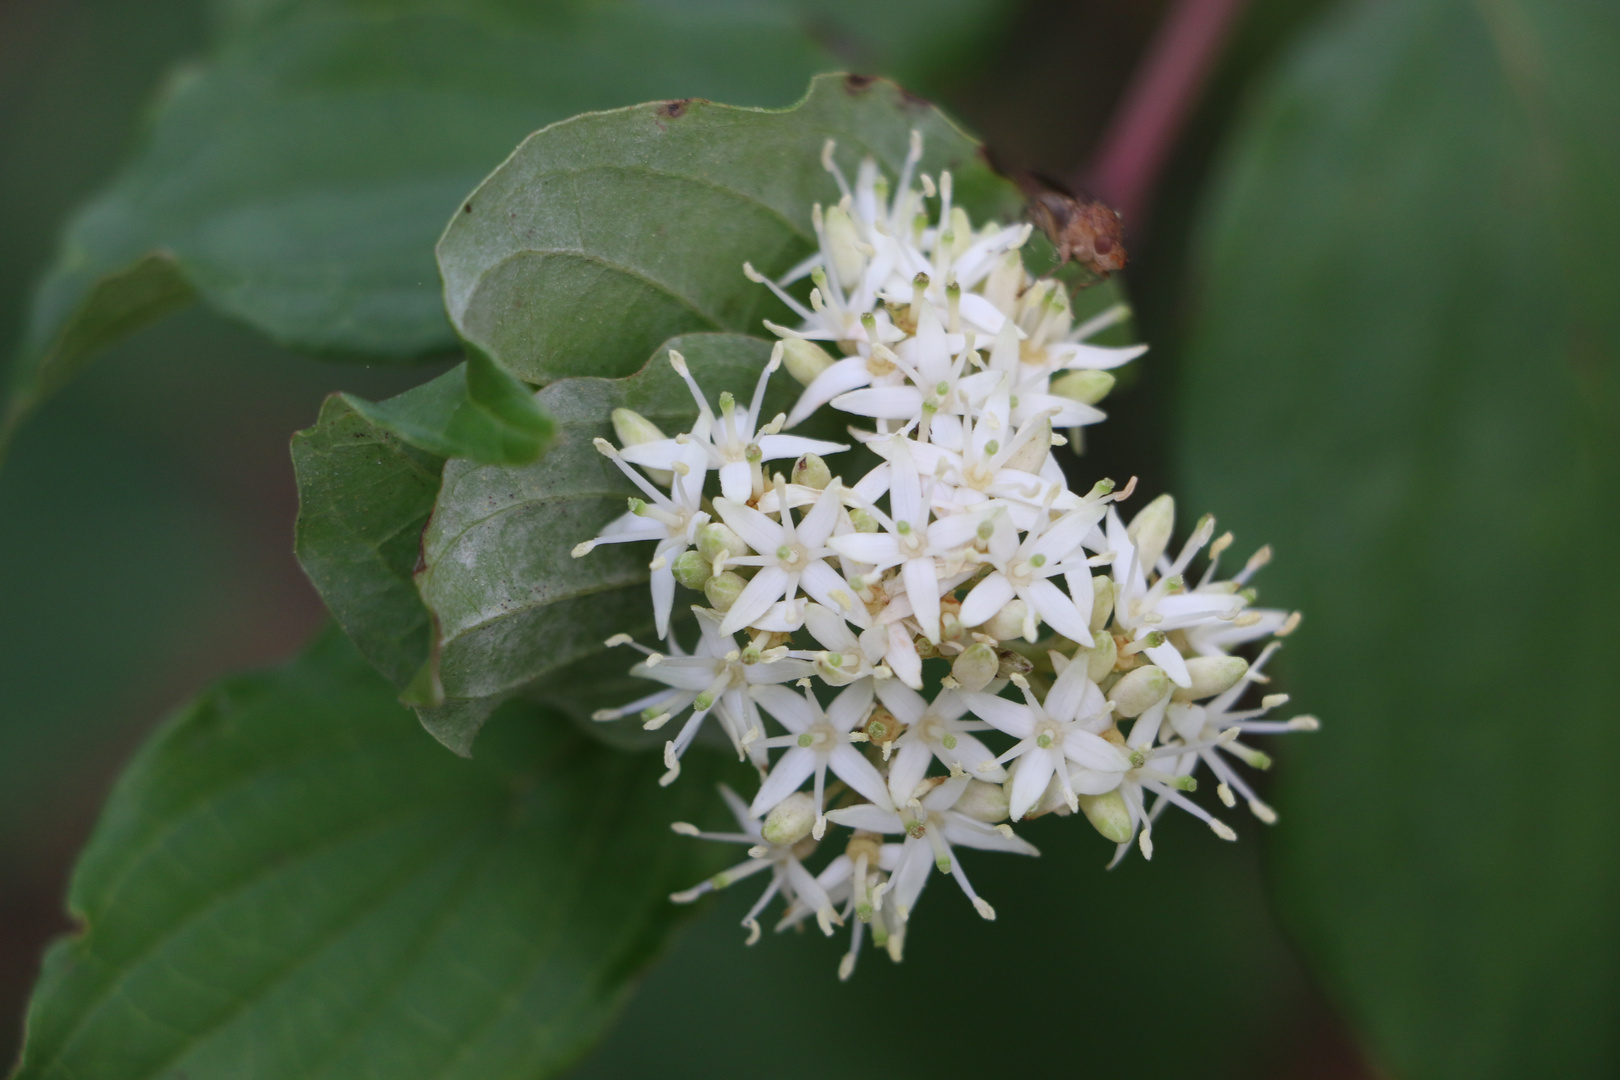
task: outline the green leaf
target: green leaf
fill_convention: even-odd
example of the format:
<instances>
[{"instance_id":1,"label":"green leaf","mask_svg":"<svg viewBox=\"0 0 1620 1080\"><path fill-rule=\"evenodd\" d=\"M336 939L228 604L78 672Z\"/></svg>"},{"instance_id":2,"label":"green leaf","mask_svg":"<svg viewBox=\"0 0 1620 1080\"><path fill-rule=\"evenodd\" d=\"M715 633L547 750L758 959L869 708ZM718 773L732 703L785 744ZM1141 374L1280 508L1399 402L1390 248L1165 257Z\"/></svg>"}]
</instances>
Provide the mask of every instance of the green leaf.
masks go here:
<instances>
[{"instance_id":1,"label":"green leaf","mask_svg":"<svg viewBox=\"0 0 1620 1080\"><path fill-rule=\"evenodd\" d=\"M443 457L464 457L483 462L521 464L536 460L544 450L552 435L552 422L536 404L531 388L493 365L487 358L474 353L467 362L436 379L379 404L345 394L344 401L366 419L418 448Z\"/></svg>"},{"instance_id":2,"label":"green leaf","mask_svg":"<svg viewBox=\"0 0 1620 1080\"><path fill-rule=\"evenodd\" d=\"M933 108L885 81L822 75L801 103L783 111L746 109L700 101L664 102L573 118L532 135L465 201L438 246L449 316L467 343L522 379L537 383L572 375L624 375L636 369L659 341L677 334L704 331L760 332L760 319L790 317L768 290L743 276L745 261L771 277L781 274L812 251L811 204L836 202L839 190L819 162L826 139L837 140L837 158L848 175L867 154L898 176L914 129L925 136L924 171L953 170L960 203L979 219L1015 217L1023 207L1015 188L988 169L976 144Z\"/></svg>"},{"instance_id":3,"label":"green leaf","mask_svg":"<svg viewBox=\"0 0 1620 1080\"><path fill-rule=\"evenodd\" d=\"M159 100L137 154L104 192L74 216L37 297L16 367L0 440L108 343L196 297L285 345L340 359L402 363L449 353L457 344L444 316L431 248L464 195L528 133L573 114L654 99L697 96L748 104L786 104L815 72L844 65L817 42L833 41L904 76L975 60L1002 0L954 0L945 6L899 3L875 22L845 1L668 4L649 0L530 2L520 0L216 0L225 36L206 62L178 71Z\"/></svg>"},{"instance_id":4,"label":"green leaf","mask_svg":"<svg viewBox=\"0 0 1620 1080\"><path fill-rule=\"evenodd\" d=\"M671 843L667 825L713 802L713 757L688 755L703 775L661 790L657 757L606 750L535 706L509 705L479 762L458 760L422 739L407 710L339 633L328 632L286 668L223 681L159 731L122 778L75 873L68 904L86 929L52 948L32 1004L19 1080L246 1076L414 1079L555 1076L597 1036L678 917L667 896L717 868L706 845Z\"/></svg>"},{"instance_id":5,"label":"green leaf","mask_svg":"<svg viewBox=\"0 0 1620 1080\"><path fill-rule=\"evenodd\" d=\"M1198 269L1206 285L1185 366L1182 461L1191 494L1250 539L1275 541L1279 558L1261 577L1267 600L1305 609L1305 625L1283 652L1285 688L1325 721L1319 736L1297 736L1278 772L1277 883L1285 914L1331 991L1396 1076L1413 1078L1610 1077L1619 1072L1620 836L1609 770L1619 748L1620 667L1611 656L1620 580L1612 544L1620 514L1620 278L1620 16L1612 4L1566 0L1534 4L1423 1L1350 6L1295 55L1238 142Z\"/></svg>"},{"instance_id":6,"label":"green leaf","mask_svg":"<svg viewBox=\"0 0 1620 1080\"><path fill-rule=\"evenodd\" d=\"M420 540L438 493L444 458L411 446L358 410L349 395L332 395L324 403L316 426L293 436L292 449L300 502L295 532L295 552L304 570L334 616L365 657L398 686L404 687L427 662L433 639L430 616L411 578L420 557ZM420 394L435 384L407 393Z\"/></svg>"},{"instance_id":7,"label":"green leaf","mask_svg":"<svg viewBox=\"0 0 1620 1080\"><path fill-rule=\"evenodd\" d=\"M442 489L422 541L422 563L416 582L439 630L430 673L415 686L426 726L447 745L465 754L484 716L501 699L600 654L606 637L651 632L653 617L647 587L649 550L645 544L607 544L576 560L571 550L625 511L625 499L636 492L616 467L593 447L593 438L614 436L609 417L614 408L632 408L671 434L692 423L698 411L687 388L667 362L667 349L679 350L711 400L726 388L746 400L770 354L769 343L742 335L700 334L671 339L635 375L625 379L575 378L553 383L538 398L558 426L555 445L541 461L525 466L489 465L455 459L445 466ZM765 414L787 410L799 388L784 373L777 373L766 398ZM677 608L700 600L700 593L678 591ZM631 666L628 660L607 665L616 675ZM581 690L558 678L572 701ZM597 662L588 681L600 682L602 662Z\"/></svg>"}]
</instances>

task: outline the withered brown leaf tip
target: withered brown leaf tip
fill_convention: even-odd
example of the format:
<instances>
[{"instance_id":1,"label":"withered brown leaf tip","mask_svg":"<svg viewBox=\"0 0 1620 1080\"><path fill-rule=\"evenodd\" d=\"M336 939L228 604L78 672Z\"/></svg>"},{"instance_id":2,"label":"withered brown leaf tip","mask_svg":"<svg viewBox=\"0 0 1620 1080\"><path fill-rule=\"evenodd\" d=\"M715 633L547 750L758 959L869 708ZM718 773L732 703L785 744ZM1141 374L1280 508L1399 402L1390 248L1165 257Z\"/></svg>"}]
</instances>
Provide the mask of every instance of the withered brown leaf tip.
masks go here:
<instances>
[{"instance_id":1,"label":"withered brown leaf tip","mask_svg":"<svg viewBox=\"0 0 1620 1080\"><path fill-rule=\"evenodd\" d=\"M1048 236L1057 249L1060 264L1072 258L1102 277L1125 267L1127 259L1119 213L1101 201L1075 197L1057 190L1044 190L1030 194L1029 216Z\"/></svg>"}]
</instances>

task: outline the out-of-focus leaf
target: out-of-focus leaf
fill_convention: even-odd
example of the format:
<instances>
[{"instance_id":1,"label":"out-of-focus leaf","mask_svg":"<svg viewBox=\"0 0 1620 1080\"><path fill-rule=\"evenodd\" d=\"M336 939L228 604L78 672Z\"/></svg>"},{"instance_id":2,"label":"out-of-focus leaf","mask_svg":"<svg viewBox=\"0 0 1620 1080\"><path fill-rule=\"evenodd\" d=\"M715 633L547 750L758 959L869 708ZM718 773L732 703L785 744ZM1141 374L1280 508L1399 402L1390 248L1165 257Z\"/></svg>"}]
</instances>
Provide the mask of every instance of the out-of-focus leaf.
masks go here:
<instances>
[{"instance_id":1,"label":"out-of-focus leaf","mask_svg":"<svg viewBox=\"0 0 1620 1080\"><path fill-rule=\"evenodd\" d=\"M526 466L502 466L455 460L445 466L441 493L422 541L422 564L416 582L439 631L431 669L413 688L427 728L456 751L466 753L483 718L498 700L602 651L604 640L617 633L649 633L654 617L646 583L651 550L647 544L610 544L575 559L571 550L625 510L626 497L636 492L615 466L592 446L595 437L613 438L610 413L620 407L636 410L669 433L685 429L698 414L690 392L665 359L669 348L682 352L696 381L714 398L727 388L746 401L770 353L768 342L740 335L699 333L667 341L636 375L624 379L572 378L550 385L538 397L557 425L556 443L543 459ZM765 416L790 407L797 385L778 372L766 397ZM677 590L677 606L701 601L700 594ZM616 678L631 664L601 662Z\"/></svg>"},{"instance_id":2,"label":"out-of-focus leaf","mask_svg":"<svg viewBox=\"0 0 1620 1080\"><path fill-rule=\"evenodd\" d=\"M1208 235L1200 273L1206 284L1186 363L1182 462L1191 494L1248 534L1277 542L1266 598L1305 608L1306 623L1286 652L1288 690L1325 718L1324 732L1294 747L1280 773L1277 878L1285 912L1331 990L1397 1076L1418 1079L1613 1076L1620 1067L1620 819L1611 806L1609 770L1620 745L1620 669L1611 656L1620 577L1612 551L1620 517L1620 14L1612 4L1566 0L1420 3L1351 5L1295 56L1240 138Z\"/></svg>"},{"instance_id":3,"label":"out-of-focus leaf","mask_svg":"<svg viewBox=\"0 0 1620 1080\"><path fill-rule=\"evenodd\" d=\"M704 753L687 759L702 772L670 790L657 787L658 759L606 750L535 706L512 705L479 763L454 759L424 739L389 687L337 632L328 632L285 669L225 680L162 729L124 775L75 874L69 904L87 928L52 949L32 1006L19 1079L268 1076L414 1080L555 1075L601 1032L638 969L657 951L677 917L667 895L716 867L707 845L671 843L667 821L691 816L712 799L713 759Z\"/></svg>"},{"instance_id":4,"label":"out-of-focus leaf","mask_svg":"<svg viewBox=\"0 0 1620 1080\"><path fill-rule=\"evenodd\" d=\"M291 443L300 501L295 533L295 551L302 566L326 604L366 658L401 688L427 663L432 640L431 620L411 578L420 557L420 539L438 493L444 458L412 446L359 412L349 395L331 395L323 405L317 425L296 435ZM434 384L407 393L420 394Z\"/></svg>"},{"instance_id":5,"label":"out-of-focus leaf","mask_svg":"<svg viewBox=\"0 0 1620 1080\"><path fill-rule=\"evenodd\" d=\"M443 315L430 249L463 196L526 134L569 115L652 99L696 96L752 105L785 105L813 73L874 59L900 75L918 74L965 47L968 58L983 52L982 35L1004 5L1000 0L953 0L942 13L908 2L874 22L840 1L706 3L461 0L220 0L223 41L208 62L179 73L161 99L140 151L109 187L75 217L36 299L1 430L8 432L110 341L196 296L286 345L338 358L398 362L447 353L456 343Z\"/></svg>"},{"instance_id":6,"label":"out-of-focus leaf","mask_svg":"<svg viewBox=\"0 0 1620 1080\"><path fill-rule=\"evenodd\" d=\"M820 164L824 143L833 138L846 175L868 154L895 177L904 163L913 129L925 137L924 171L953 170L960 202L979 219L1014 216L1022 209L1015 187L989 170L974 143L935 109L884 80L822 75L801 103L783 111L746 109L700 101L665 102L575 118L532 135L465 202L437 247L447 309L462 338L507 370L534 383L576 374L623 375L635 370L659 341L679 333L725 330L758 333L762 317L789 318L780 302L741 272L745 262L774 277L812 252L811 205L836 201L839 190Z\"/></svg>"},{"instance_id":7,"label":"out-of-focus leaf","mask_svg":"<svg viewBox=\"0 0 1620 1080\"><path fill-rule=\"evenodd\" d=\"M463 457L482 462L520 464L535 460L544 450L552 434L552 422L535 403L531 388L495 366L485 357L475 354L465 363L438 378L383 402L374 403L346 394L345 401L360 415L412 445L442 457Z\"/></svg>"}]
</instances>

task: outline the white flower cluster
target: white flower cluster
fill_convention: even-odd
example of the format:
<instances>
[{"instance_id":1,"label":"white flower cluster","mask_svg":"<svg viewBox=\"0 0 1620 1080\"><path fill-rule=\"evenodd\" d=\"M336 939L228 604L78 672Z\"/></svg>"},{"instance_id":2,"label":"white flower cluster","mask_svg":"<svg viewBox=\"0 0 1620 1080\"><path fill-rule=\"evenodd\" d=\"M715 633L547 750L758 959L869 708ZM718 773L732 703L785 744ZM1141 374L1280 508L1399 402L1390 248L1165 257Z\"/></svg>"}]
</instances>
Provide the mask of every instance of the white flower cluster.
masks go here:
<instances>
[{"instance_id":1,"label":"white flower cluster","mask_svg":"<svg viewBox=\"0 0 1620 1080\"><path fill-rule=\"evenodd\" d=\"M665 750L666 784L678 777L681 757L710 716L761 777L751 802L723 790L741 831L715 834L678 822L676 832L748 845L748 860L680 895L680 902L768 870L770 884L743 922L754 941L760 912L778 895L786 906L780 927L813 918L826 934L847 923L853 935L839 975L851 973L865 933L899 960L909 917L933 869L951 875L984 918L995 917L960 864L959 848L1038 854L1006 822L1079 811L1125 855L1133 841L1151 858L1153 822L1168 804L1185 809L1230 841L1235 832L1188 797L1206 763L1228 808L1241 796L1262 822L1276 818L1228 760L1264 769L1270 761L1241 736L1315 728L1315 719L1262 720L1286 695L1237 708L1277 644L1250 663L1231 650L1294 629L1298 616L1254 607L1248 579L1269 557L1263 548L1230 580L1216 574L1230 539L1206 516L1172 556L1174 506L1165 495L1124 523L1115 506L1130 493L1105 480L1079 495L1050 453L1065 430L1096 422L1112 369L1145 351L1086 343L1126 313L1117 308L1074 327L1067 293L1056 281L1031 279L1020 256L1029 226L974 225L953 201L950 174L913 176L922 150L917 138L894 188L869 158L851 187L826 153L823 160L844 194L838 205L812 212L820 250L778 283L761 278L803 321L796 329L766 324L780 338L746 408L724 391L714 407L677 352L668 358L689 386L700 415L691 431L669 438L634 412L613 416L621 447L597 443L645 495L574 555L602 543L653 540L652 595L663 652L614 637L646 654L633 671L663 688L596 719L636 716L650 730L679 719ZM825 461L847 446L782 433L829 406L870 425L850 432L880 463L847 485ZM781 365L805 387L792 413L761 423L766 382ZM677 586L703 593L691 653L669 631ZM807 275L813 282L806 308L784 288ZM805 865L828 844L838 852L817 871ZM1207 565L1195 580L1188 567L1207 547Z\"/></svg>"}]
</instances>

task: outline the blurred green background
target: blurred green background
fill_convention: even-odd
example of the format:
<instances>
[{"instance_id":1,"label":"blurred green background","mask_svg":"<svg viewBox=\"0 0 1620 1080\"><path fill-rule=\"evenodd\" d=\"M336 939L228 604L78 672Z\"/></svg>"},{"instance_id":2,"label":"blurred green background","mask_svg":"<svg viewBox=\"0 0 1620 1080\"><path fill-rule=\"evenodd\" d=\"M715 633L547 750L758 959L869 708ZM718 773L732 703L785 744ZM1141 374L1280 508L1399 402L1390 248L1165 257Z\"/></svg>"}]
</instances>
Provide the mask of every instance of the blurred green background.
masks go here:
<instances>
[{"instance_id":1,"label":"blurred green background","mask_svg":"<svg viewBox=\"0 0 1620 1080\"><path fill-rule=\"evenodd\" d=\"M834 982L838 948L794 933L744 951L736 923L750 896L726 895L689 926L579 1076L977 1075L1018 1065L1159 1076L1276 1077L1615 1075L1619 893L1606 750L1615 747L1614 575L1618 205L1620 40L1604 5L1413 4L1257 1L1244 9L1132 234L1128 281L1151 352L1088 444L1087 474L1139 474L1148 491L1175 489L1188 510L1225 512L1243 546L1279 542L1266 599L1307 610L1305 629L1277 667L1298 702L1328 724L1311 747L1278 747L1282 825L1229 848L1179 819L1163 828L1157 860L1103 873L1104 842L1046 822L1030 829L1045 858L998 867L991 894L1001 919L985 925L945 890L921 911L903 968L868 952L852 985ZM290 554L295 492L286 443L336 388L376 397L419 383L427 371L319 364L195 307L113 349L23 430L0 484L0 1060L11 1059L43 942L69 928L60 908L66 877L116 769L156 720L221 671L285 658L321 624L323 610ZM173 67L207 53L217 7L198 0L0 0L0 342L17 341L30 294L66 215L101 186L136 143L141 112ZM906 78L984 137L1004 163L1068 177L1087 163L1169 4L1156 0L985 4L971 36L918 59ZM818 42L857 69L884 65L830 34ZM1020 953L963 973L960 956L992 956L1015 940Z\"/></svg>"}]
</instances>

